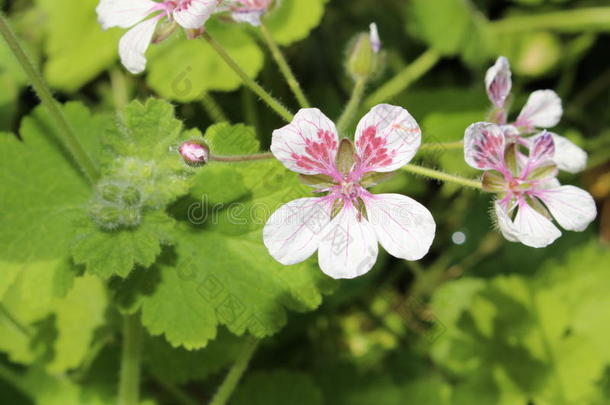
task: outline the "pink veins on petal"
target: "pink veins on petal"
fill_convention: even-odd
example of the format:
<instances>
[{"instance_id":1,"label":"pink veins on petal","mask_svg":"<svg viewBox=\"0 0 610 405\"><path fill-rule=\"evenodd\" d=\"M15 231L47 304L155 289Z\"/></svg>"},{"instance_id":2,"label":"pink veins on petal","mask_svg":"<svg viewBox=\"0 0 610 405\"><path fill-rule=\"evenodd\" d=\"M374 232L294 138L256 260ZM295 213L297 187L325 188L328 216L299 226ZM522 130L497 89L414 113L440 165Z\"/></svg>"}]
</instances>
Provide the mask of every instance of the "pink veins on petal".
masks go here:
<instances>
[{"instance_id":1,"label":"pink veins on petal","mask_svg":"<svg viewBox=\"0 0 610 405\"><path fill-rule=\"evenodd\" d=\"M308 170L312 170L316 169L323 173L332 174L336 173L334 158L334 152L337 148L338 144L337 145L336 137L332 132L319 129L317 133L317 142L310 139L304 139L305 145L306 143L305 151L308 155L292 152L291 156L296 162L299 167Z\"/></svg>"},{"instance_id":2,"label":"pink veins on petal","mask_svg":"<svg viewBox=\"0 0 610 405\"><path fill-rule=\"evenodd\" d=\"M387 145L387 139L377 135L377 127L371 126L366 128L362 135L357 142L358 149L361 151L362 166L362 170L365 171L369 168L389 165L393 162L393 157L396 153L396 151L389 152Z\"/></svg>"}]
</instances>

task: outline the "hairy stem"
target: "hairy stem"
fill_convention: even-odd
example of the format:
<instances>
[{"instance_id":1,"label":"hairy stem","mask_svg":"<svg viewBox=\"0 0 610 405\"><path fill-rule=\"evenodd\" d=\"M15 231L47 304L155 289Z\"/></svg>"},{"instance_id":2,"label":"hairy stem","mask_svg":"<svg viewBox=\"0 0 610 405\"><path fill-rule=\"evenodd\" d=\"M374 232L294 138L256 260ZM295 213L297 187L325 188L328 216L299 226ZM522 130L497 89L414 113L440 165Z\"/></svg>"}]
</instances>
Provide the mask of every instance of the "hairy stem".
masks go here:
<instances>
[{"instance_id":1,"label":"hairy stem","mask_svg":"<svg viewBox=\"0 0 610 405\"><path fill-rule=\"evenodd\" d=\"M228 156L214 155L210 155L210 161L225 162L243 162L260 160L273 159L274 155L270 152L266 152L264 153L248 155L232 155Z\"/></svg>"},{"instance_id":2,"label":"hairy stem","mask_svg":"<svg viewBox=\"0 0 610 405\"><path fill-rule=\"evenodd\" d=\"M366 88L367 78L361 78L356 81L352 93L351 97L346 107L341 116L338 120L337 125L337 129L340 136L344 134L344 133L352 122L361 105L363 96Z\"/></svg>"},{"instance_id":3,"label":"hairy stem","mask_svg":"<svg viewBox=\"0 0 610 405\"><path fill-rule=\"evenodd\" d=\"M288 122L292 121L293 117L292 113L258 84L255 80L251 79L221 45L206 32L202 36L225 62L241 79L246 86L257 95L275 112L281 117Z\"/></svg>"},{"instance_id":4,"label":"hairy stem","mask_svg":"<svg viewBox=\"0 0 610 405\"><path fill-rule=\"evenodd\" d=\"M482 185L481 181L477 180L469 179L455 175L450 174L437 170L416 165L412 164L406 164L402 169L408 172L430 178L436 179L444 182L448 182L455 183L468 188L472 188L482 190Z\"/></svg>"},{"instance_id":5,"label":"hairy stem","mask_svg":"<svg viewBox=\"0 0 610 405\"><path fill-rule=\"evenodd\" d=\"M425 143L420 146L419 150L426 152L431 151L438 152L436 151L454 150L463 149L464 145L463 141L455 141L457 142L439 143Z\"/></svg>"},{"instance_id":6,"label":"hairy stem","mask_svg":"<svg viewBox=\"0 0 610 405\"><path fill-rule=\"evenodd\" d=\"M420 78L437 64L440 58L440 54L431 49L422 54L417 59L407 66L395 76L371 94L364 102L366 108L371 108L376 105L391 100L410 86L414 82Z\"/></svg>"},{"instance_id":7,"label":"hairy stem","mask_svg":"<svg viewBox=\"0 0 610 405\"><path fill-rule=\"evenodd\" d=\"M63 135L63 140L69 152L86 177L93 183L99 176L98 170L90 157L81 144L75 131L67 119L59 105L54 98L50 89L44 80L41 73L35 67L31 60L25 52L3 13L0 12L0 32L4 38L12 52L29 78L34 89L39 98L59 127Z\"/></svg>"},{"instance_id":8,"label":"hairy stem","mask_svg":"<svg viewBox=\"0 0 610 405\"><path fill-rule=\"evenodd\" d=\"M286 59L265 24L261 23L260 29L261 35L271 53L281 72L286 80L288 85L293 93L299 104L303 108L309 108L310 104L292 70Z\"/></svg>"},{"instance_id":9,"label":"hairy stem","mask_svg":"<svg viewBox=\"0 0 610 405\"><path fill-rule=\"evenodd\" d=\"M258 347L259 341L257 340L249 340L244 346L239 356L228 373L211 402L210 405L225 405L230 398L247 368L252 357Z\"/></svg>"},{"instance_id":10,"label":"hairy stem","mask_svg":"<svg viewBox=\"0 0 610 405\"><path fill-rule=\"evenodd\" d=\"M202 96L202 105L210 118L216 123L225 122L230 122L226 115L222 108L218 103L213 96L206 92Z\"/></svg>"},{"instance_id":11,"label":"hairy stem","mask_svg":"<svg viewBox=\"0 0 610 405\"><path fill-rule=\"evenodd\" d=\"M123 319L123 338L121 362L118 405L138 405L139 401L140 381L141 351L141 327L137 315L125 315Z\"/></svg>"},{"instance_id":12,"label":"hairy stem","mask_svg":"<svg viewBox=\"0 0 610 405\"><path fill-rule=\"evenodd\" d=\"M498 33L509 33L526 32L534 30L543 30L548 29L566 32L593 31L598 30L606 30L610 24L610 7L592 7L567 10L538 14L527 14L509 17L496 21L491 23L491 28Z\"/></svg>"}]
</instances>

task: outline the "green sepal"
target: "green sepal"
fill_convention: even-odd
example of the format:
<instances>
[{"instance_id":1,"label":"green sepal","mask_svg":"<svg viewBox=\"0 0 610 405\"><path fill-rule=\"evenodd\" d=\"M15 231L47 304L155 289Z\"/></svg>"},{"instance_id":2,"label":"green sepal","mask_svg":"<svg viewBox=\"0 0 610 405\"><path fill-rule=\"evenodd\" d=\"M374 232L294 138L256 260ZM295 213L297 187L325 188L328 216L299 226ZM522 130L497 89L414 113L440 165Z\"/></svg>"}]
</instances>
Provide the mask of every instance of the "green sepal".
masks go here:
<instances>
[{"instance_id":1,"label":"green sepal","mask_svg":"<svg viewBox=\"0 0 610 405\"><path fill-rule=\"evenodd\" d=\"M556 164L550 161L545 163L541 166L532 171L528 177L532 180L538 180L556 176L558 173L558 168Z\"/></svg>"},{"instance_id":2,"label":"green sepal","mask_svg":"<svg viewBox=\"0 0 610 405\"><path fill-rule=\"evenodd\" d=\"M340 212L343 209L344 205L344 201L341 199L337 199L333 204L333 206L331 212L331 219L334 219Z\"/></svg>"},{"instance_id":3,"label":"green sepal","mask_svg":"<svg viewBox=\"0 0 610 405\"><path fill-rule=\"evenodd\" d=\"M511 173L515 176L519 174L519 168L517 156L518 148L518 144L514 143L510 143L507 147L505 151L505 162Z\"/></svg>"},{"instance_id":4,"label":"green sepal","mask_svg":"<svg viewBox=\"0 0 610 405\"><path fill-rule=\"evenodd\" d=\"M528 205L539 213L543 215L548 219L552 221L554 219L553 218L546 207L536 198L530 197L529 195L525 195L525 200Z\"/></svg>"},{"instance_id":5,"label":"green sepal","mask_svg":"<svg viewBox=\"0 0 610 405\"><path fill-rule=\"evenodd\" d=\"M355 161L355 149L352 141L347 138L342 138L339 145L338 151L336 157L336 165L338 169L343 175L348 175L353 166Z\"/></svg>"},{"instance_id":6,"label":"green sepal","mask_svg":"<svg viewBox=\"0 0 610 405\"><path fill-rule=\"evenodd\" d=\"M329 176L321 174L315 175L306 175L300 174L298 177L301 183L316 189L326 189L331 187L335 185L334 180Z\"/></svg>"},{"instance_id":7,"label":"green sepal","mask_svg":"<svg viewBox=\"0 0 610 405\"><path fill-rule=\"evenodd\" d=\"M497 172L493 171L488 171L483 173L482 180L482 186L484 191L491 192L495 193L505 191L506 187L506 180L503 175Z\"/></svg>"},{"instance_id":8,"label":"green sepal","mask_svg":"<svg viewBox=\"0 0 610 405\"><path fill-rule=\"evenodd\" d=\"M355 203L355 207L358 212L358 218L357 216L358 221L361 221L364 217L364 219L368 219L368 216L365 203L364 202L360 197L358 197Z\"/></svg>"},{"instance_id":9,"label":"green sepal","mask_svg":"<svg viewBox=\"0 0 610 405\"><path fill-rule=\"evenodd\" d=\"M363 176L362 180L360 181L360 185L365 188L369 188L382 183L389 180L395 176L395 172L389 172L385 173L381 172L370 172Z\"/></svg>"}]
</instances>

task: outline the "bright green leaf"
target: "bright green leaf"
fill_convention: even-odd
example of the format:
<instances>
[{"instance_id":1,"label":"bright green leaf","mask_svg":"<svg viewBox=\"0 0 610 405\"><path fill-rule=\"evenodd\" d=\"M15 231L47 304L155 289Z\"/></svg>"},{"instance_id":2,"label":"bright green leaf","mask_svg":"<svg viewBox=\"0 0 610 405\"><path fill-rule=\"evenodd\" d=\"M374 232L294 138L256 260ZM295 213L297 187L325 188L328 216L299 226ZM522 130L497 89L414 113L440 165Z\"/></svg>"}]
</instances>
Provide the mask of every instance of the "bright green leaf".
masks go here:
<instances>
[{"instance_id":1,"label":"bright green leaf","mask_svg":"<svg viewBox=\"0 0 610 405\"><path fill-rule=\"evenodd\" d=\"M278 43L284 45L288 45L292 43L306 38L310 31L319 25L324 13L324 8L328 0L284 0L276 2L277 6L270 14L265 22L268 26L273 36Z\"/></svg>"},{"instance_id":2,"label":"bright green leaf","mask_svg":"<svg viewBox=\"0 0 610 405\"><path fill-rule=\"evenodd\" d=\"M238 89L242 83L240 79L215 52L211 46L203 40L187 40L182 33L178 32L150 50L147 80L150 86L162 96L169 99L185 102L201 99L202 93L210 91L230 91ZM250 77L255 78L263 67L264 55L254 39L238 24L229 24L211 20L206 25L206 31L220 43Z\"/></svg>"},{"instance_id":3,"label":"bright green leaf","mask_svg":"<svg viewBox=\"0 0 610 405\"><path fill-rule=\"evenodd\" d=\"M95 10L99 0L82 0L75 3L71 0L37 0L38 5L46 17L43 21L46 41L45 46L45 52L48 58L44 68L45 76L51 86L65 91L74 92L101 73L118 59L118 39L125 31L120 29L104 32L98 22Z\"/></svg>"}]
</instances>

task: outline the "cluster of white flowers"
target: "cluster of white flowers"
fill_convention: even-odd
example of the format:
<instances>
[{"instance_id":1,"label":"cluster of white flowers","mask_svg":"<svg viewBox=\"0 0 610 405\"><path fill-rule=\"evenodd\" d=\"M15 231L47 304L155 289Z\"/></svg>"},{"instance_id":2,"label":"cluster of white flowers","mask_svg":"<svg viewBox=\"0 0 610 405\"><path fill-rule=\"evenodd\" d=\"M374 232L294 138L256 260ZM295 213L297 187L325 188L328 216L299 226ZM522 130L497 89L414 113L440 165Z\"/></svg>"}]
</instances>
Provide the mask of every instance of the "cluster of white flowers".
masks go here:
<instances>
[{"instance_id":1,"label":"cluster of white flowers","mask_svg":"<svg viewBox=\"0 0 610 405\"><path fill-rule=\"evenodd\" d=\"M403 108L382 103L374 108L358 123L354 142L340 138L334 123L316 108L300 109L290 124L273 132L271 151L287 168L298 173L302 181L311 186L318 197L302 198L285 204L270 217L263 230L263 240L271 255L285 266L302 262L317 252L321 270L333 278L353 278L369 272L376 261L379 243L393 256L408 260L418 260L427 254L435 236L436 224L429 210L411 198L397 194L372 194L368 189L387 178L388 174L407 164L415 155L421 145L421 131L415 119ZM573 173L585 169L587 154L567 139L543 129L554 127L562 116L561 100L553 90L539 90L532 94L514 122L508 123L510 94L512 85L510 66L506 58L500 57L485 77L486 90L493 106L489 121L476 123L466 130L464 142L465 161L472 167L483 170L483 189L497 195L494 207L498 225L506 239L534 247L545 247L562 235L552 219L567 230L582 231L596 218L596 207L591 195L574 186L562 186L557 179L559 169ZM131 73L141 73L146 67L145 53L150 43L164 39L180 25L191 38L201 34L205 23L214 13L229 12L234 20L257 26L274 0L168 0L160 2L149 0L101 0L97 12L103 28L117 27L132 28L120 39L119 50L122 62ZM185 161L194 166L205 164L209 158L209 149L199 142L187 142L179 149ZM370 24L370 42L374 52L378 54L382 45L376 24Z\"/></svg>"}]
</instances>

